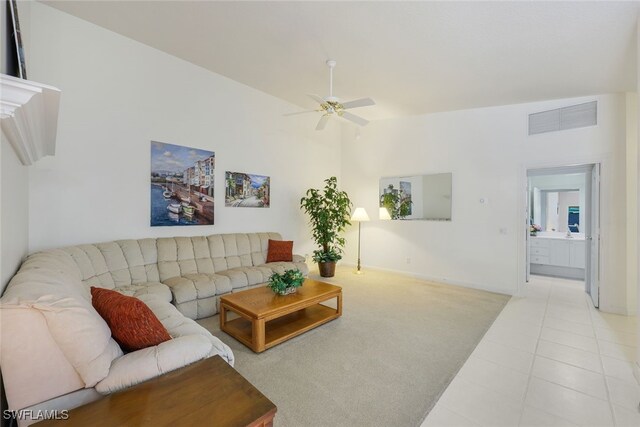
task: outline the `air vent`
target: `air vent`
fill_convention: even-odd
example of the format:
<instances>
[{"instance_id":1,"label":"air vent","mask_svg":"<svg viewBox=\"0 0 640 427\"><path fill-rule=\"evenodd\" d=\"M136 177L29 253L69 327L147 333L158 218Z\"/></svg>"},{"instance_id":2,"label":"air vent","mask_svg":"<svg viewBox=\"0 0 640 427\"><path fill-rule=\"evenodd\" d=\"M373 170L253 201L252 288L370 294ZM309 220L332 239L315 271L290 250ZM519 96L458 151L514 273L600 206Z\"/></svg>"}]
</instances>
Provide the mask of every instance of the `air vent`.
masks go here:
<instances>
[{"instance_id":1,"label":"air vent","mask_svg":"<svg viewBox=\"0 0 640 427\"><path fill-rule=\"evenodd\" d=\"M586 103L535 113L529 115L529 135L534 135L544 133L584 127L597 125L597 101L593 101Z\"/></svg>"}]
</instances>

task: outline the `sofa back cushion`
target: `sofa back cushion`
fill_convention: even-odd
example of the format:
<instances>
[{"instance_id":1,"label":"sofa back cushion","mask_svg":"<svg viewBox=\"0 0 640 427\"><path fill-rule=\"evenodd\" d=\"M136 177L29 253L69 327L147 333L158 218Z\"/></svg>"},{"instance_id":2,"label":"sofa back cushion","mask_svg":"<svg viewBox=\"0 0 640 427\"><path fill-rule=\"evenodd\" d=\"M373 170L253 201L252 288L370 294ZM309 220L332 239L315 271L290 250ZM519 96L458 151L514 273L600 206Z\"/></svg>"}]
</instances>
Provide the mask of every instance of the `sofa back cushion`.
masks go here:
<instances>
[{"instance_id":1,"label":"sofa back cushion","mask_svg":"<svg viewBox=\"0 0 640 427\"><path fill-rule=\"evenodd\" d=\"M254 233L248 235L250 241L252 262L254 266L262 265L266 263L267 254L268 250L268 243L270 239L275 240L282 240L282 236L278 233Z\"/></svg>"},{"instance_id":2,"label":"sofa back cushion","mask_svg":"<svg viewBox=\"0 0 640 427\"><path fill-rule=\"evenodd\" d=\"M198 272L191 238L187 237L175 237L173 238L161 238L157 239L158 258L158 267L161 282L167 278L190 274L194 274Z\"/></svg>"},{"instance_id":3,"label":"sofa back cushion","mask_svg":"<svg viewBox=\"0 0 640 427\"><path fill-rule=\"evenodd\" d=\"M246 267L265 264L269 239L281 240L281 236L277 233L258 233L238 234L222 234L206 236L192 237L157 238L158 268L160 281L188 274L206 273L210 274L238 267Z\"/></svg>"},{"instance_id":4,"label":"sofa back cushion","mask_svg":"<svg viewBox=\"0 0 640 427\"><path fill-rule=\"evenodd\" d=\"M112 289L138 283L163 281L170 278L188 274L206 273L211 274L232 268L254 266L264 264L266 260L269 239L282 240L279 233L251 233L237 234L218 234L207 236L160 238L154 239L126 240L74 246L58 250L66 253L77 266L79 276L88 289L91 286Z\"/></svg>"},{"instance_id":5,"label":"sofa back cushion","mask_svg":"<svg viewBox=\"0 0 640 427\"><path fill-rule=\"evenodd\" d=\"M87 287L96 286L109 289L132 284L147 282L159 282L159 277L157 265L158 255L157 257L156 239L141 239L139 240L125 240L95 244L73 246L62 249L71 256L80 271L81 278Z\"/></svg>"}]
</instances>

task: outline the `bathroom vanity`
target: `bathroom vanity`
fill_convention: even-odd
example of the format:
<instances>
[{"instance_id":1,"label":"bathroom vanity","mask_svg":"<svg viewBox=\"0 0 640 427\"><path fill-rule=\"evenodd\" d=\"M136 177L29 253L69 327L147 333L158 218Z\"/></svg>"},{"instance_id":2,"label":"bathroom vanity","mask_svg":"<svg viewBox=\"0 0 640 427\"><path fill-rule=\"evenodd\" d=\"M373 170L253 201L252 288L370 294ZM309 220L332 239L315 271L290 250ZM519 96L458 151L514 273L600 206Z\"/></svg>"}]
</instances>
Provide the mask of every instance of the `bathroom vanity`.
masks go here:
<instances>
[{"instance_id":1,"label":"bathroom vanity","mask_svg":"<svg viewBox=\"0 0 640 427\"><path fill-rule=\"evenodd\" d=\"M575 234L568 238L564 233L544 232L536 236L529 236L530 268L531 274L540 274L567 278L584 280L585 276L586 244L583 233Z\"/></svg>"}]
</instances>

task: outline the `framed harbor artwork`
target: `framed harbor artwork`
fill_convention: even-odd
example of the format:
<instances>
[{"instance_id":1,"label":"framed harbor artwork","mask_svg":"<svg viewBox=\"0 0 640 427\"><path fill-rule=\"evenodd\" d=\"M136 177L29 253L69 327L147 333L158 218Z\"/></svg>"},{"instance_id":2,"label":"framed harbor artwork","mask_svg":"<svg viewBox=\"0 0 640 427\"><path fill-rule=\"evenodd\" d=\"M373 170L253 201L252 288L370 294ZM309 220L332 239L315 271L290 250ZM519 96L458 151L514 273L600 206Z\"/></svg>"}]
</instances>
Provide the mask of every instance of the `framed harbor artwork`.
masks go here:
<instances>
[{"instance_id":1,"label":"framed harbor artwork","mask_svg":"<svg viewBox=\"0 0 640 427\"><path fill-rule=\"evenodd\" d=\"M215 153L210 151L154 141L151 141L150 153L151 157L150 192L150 226L161 226L214 225L214 187Z\"/></svg>"},{"instance_id":2,"label":"framed harbor artwork","mask_svg":"<svg viewBox=\"0 0 640 427\"><path fill-rule=\"evenodd\" d=\"M270 177L266 176L244 173L227 171L225 174L225 207L243 207L266 208L270 208Z\"/></svg>"}]
</instances>

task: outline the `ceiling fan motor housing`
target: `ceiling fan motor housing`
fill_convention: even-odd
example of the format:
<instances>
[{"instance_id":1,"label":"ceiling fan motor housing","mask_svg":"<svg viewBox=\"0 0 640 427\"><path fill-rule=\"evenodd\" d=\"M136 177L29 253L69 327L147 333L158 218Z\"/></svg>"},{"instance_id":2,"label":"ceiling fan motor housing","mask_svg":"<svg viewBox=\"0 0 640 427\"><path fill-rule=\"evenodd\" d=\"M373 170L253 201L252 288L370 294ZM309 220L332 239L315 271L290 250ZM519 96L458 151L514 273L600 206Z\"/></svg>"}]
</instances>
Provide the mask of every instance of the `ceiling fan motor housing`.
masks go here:
<instances>
[{"instance_id":1,"label":"ceiling fan motor housing","mask_svg":"<svg viewBox=\"0 0 640 427\"><path fill-rule=\"evenodd\" d=\"M329 68L329 96L322 98L316 95L310 94L308 96L320 104L320 110L315 110L300 112L304 113L317 111L323 113L316 127L316 130L323 130L330 116L334 114L358 125L363 126L367 124L368 120L344 110L375 105L375 102L370 98L363 98L343 103L341 103L338 97L333 96L333 70L336 65L336 60L329 60L325 62ZM296 115L301 113L292 113Z\"/></svg>"}]
</instances>

